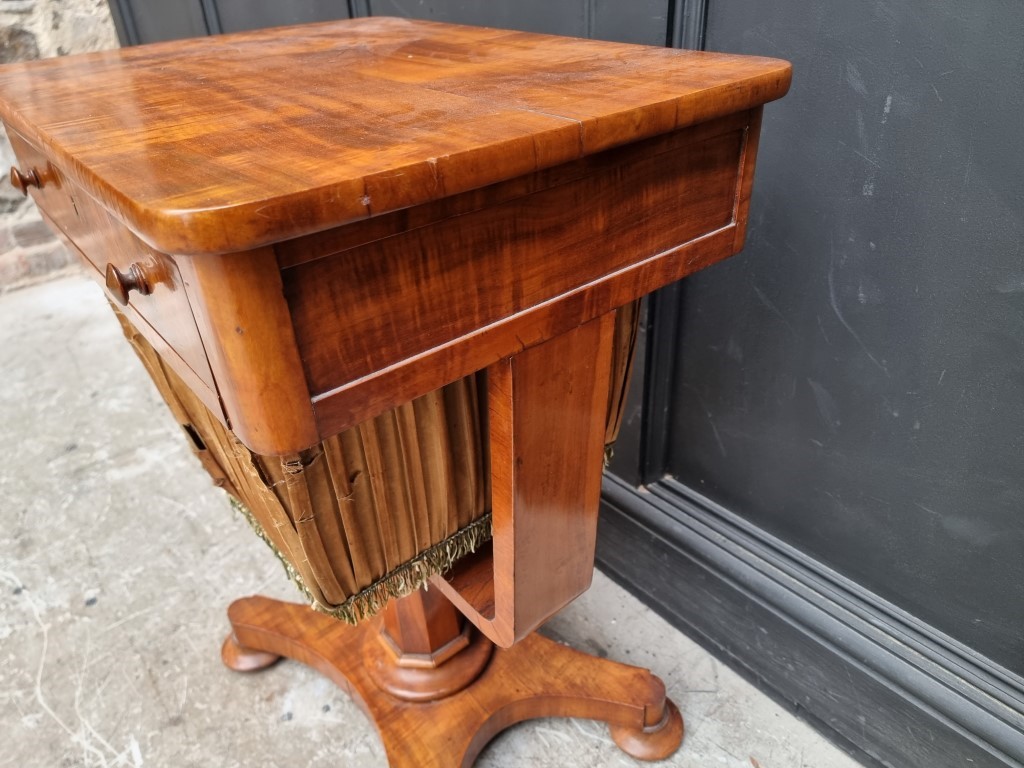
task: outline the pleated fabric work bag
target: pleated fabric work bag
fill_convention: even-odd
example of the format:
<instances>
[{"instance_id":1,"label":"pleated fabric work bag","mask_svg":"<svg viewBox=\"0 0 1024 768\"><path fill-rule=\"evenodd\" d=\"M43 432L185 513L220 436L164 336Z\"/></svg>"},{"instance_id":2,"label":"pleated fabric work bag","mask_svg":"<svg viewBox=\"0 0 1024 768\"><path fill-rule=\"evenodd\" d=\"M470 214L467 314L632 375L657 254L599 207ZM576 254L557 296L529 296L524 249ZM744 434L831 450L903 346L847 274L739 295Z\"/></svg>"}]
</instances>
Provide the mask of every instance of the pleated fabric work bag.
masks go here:
<instances>
[{"instance_id":1,"label":"pleated fabric work bag","mask_svg":"<svg viewBox=\"0 0 1024 768\"><path fill-rule=\"evenodd\" d=\"M281 560L287 572L315 609L352 623L376 614L391 597L405 596L422 586L431 575L444 572L491 537L486 424L486 385L483 373L473 374L359 424L300 453L286 456L261 456L247 449L201 402L115 307L123 330L213 480L229 494L233 503ZM617 314L605 442L610 447L618 432L636 343L639 302L622 307Z\"/></svg>"}]
</instances>

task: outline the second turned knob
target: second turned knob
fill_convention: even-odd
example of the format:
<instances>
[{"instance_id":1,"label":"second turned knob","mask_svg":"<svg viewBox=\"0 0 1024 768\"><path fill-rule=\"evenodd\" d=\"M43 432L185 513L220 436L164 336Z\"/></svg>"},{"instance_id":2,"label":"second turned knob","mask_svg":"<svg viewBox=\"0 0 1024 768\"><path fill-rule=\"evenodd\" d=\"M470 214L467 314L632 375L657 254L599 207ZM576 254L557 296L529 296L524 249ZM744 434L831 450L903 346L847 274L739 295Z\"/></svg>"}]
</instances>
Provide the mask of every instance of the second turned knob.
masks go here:
<instances>
[{"instance_id":1,"label":"second turned knob","mask_svg":"<svg viewBox=\"0 0 1024 768\"><path fill-rule=\"evenodd\" d=\"M105 282L107 288L120 305L125 306L129 303L129 296L132 291L136 291L142 295L148 295L152 293L152 287L146 276L145 272L139 264L133 263L129 266L126 272L121 272L113 263L108 263L105 272Z\"/></svg>"}]
</instances>

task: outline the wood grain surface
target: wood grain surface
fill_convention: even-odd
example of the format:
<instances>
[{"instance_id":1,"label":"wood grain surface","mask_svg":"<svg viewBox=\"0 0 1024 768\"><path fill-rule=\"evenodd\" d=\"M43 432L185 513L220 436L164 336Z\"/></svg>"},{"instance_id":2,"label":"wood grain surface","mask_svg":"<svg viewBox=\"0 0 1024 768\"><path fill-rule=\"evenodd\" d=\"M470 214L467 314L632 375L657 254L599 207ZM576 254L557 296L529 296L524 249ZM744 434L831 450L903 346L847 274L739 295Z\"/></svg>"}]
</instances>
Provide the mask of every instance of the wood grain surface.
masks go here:
<instances>
[{"instance_id":1,"label":"wood grain surface","mask_svg":"<svg viewBox=\"0 0 1024 768\"><path fill-rule=\"evenodd\" d=\"M760 108L713 120L502 183L275 246L298 345L321 434L331 434L364 418L584 323L735 252L747 214Z\"/></svg>"},{"instance_id":2,"label":"wood grain surface","mask_svg":"<svg viewBox=\"0 0 1024 768\"><path fill-rule=\"evenodd\" d=\"M663 760L679 748L685 728L678 709L666 696L664 682L645 669L591 656L533 633L511 649L495 649L488 664L470 665L468 677L478 674L475 680L457 679L449 669L489 648L479 638L423 676L427 680L433 670L438 697L422 696L422 691L396 692L380 688L381 666L399 664L409 647L397 647L398 654L381 654L381 625L375 620L353 629L304 607L259 596L236 600L227 611L233 628L222 649L222 659L232 670L248 672L268 667L283 655L313 667L349 693L377 727L391 768L470 768L486 744L503 729L527 719L549 717L588 718L607 722L614 742L631 757L650 761ZM423 597L415 595L403 599L422 624L443 619L443 611L423 615Z\"/></svg>"},{"instance_id":3,"label":"wood grain surface","mask_svg":"<svg viewBox=\"0 0 1024 768\"><path fill-rule=\"evenodd\" d=\"M184 254L242 251L527 174L616 146L757 106L784 94L790 81L790 64L778 60L628 45L389 18L367 18L196 39L0 67L0 115L147 242L165 253Z\"/></svg>"},{"instance_id":4,"label":"wood grain surface","mask_svg":"<svg viewBox=\"0 0 1024 768\"><path fill-rule=\"evenodd\" d=\"M311 392L316 396L551 299L628 266L638 258L651 256L732 223L747 114L674 134L600 156L604 163L592 163L582 178L363 245L284 271L283 278ZM380 307L388 306L388 323L381 323ZM325 327L324 316L340 318L338 323Z\"/></svg>"},{"instance_id":5,"label":"wood grain surface","mask_svg":"<svg viewBox=\"0 0 1024 768\"><path fill-rule=\"evenodd\" d=\"M505 648L522 639L589 587L592 577L604 440L603 417L606 412L615 321L614 313L609 313L578 328L487 368L493 546L461 561L447 577L433 577L431 584L444 593L488 638Z\"/></svg>"}]
</instances>

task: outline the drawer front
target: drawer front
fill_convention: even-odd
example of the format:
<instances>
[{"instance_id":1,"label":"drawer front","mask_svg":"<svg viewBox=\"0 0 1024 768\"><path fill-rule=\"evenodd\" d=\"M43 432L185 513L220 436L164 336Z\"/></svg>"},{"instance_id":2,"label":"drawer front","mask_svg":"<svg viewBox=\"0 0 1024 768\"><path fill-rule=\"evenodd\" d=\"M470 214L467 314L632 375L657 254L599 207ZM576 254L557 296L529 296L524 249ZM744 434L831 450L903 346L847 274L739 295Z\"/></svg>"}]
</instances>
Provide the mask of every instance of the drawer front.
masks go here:
<instances>
[{"instance_id":1,"label":"drawer front","mask_svg":"<svg viewBox=\"0 0 1024 768\"><path fill-rule=\"evenodd\" d=\"M211 392L215 391L214 379L178 268L172 257L150 248L113 217L92 198L74 184L39 150L13 131L8 132L22 172L35 171L41 184L29 191L49 223L95 270L94 275L103 285L108 264L127 276L134 268L144 275L150 290L147 296L135 289L128 294L127 315L145 320L138 328L187 381L200 383ZM111 299L118 299L108 290ZM207 392L204 400L211 400Z\"/></svg>"},{"instance_id":2,"label":"drawer front","mask_svg":"<svg viewBox=\"0 0 1024 768\"><path fill-rule=\"evenodd\" d=\"M62 231L72 238L87 225L84 221L77 207L76 190L60 169L51 163L45 155L15 131L8 127L7 134L18 162L17 168L24 174L34 175L38 179L39 185L30 187L28 192L40 209L46 213L50 221L58 225Z\"/></svg>"},{"instance_id":3,"label":"drawer front","mask_svg":"<svg viewBox=\"0 0 1024 768\"><path fill-rule=\"evenodd\" d=\"M317 396L475 334L601 282L622 283L624 270L735 224L748 123L732 118L589 159L588 173L571 181L360 245L283 270L283 281L311 391ZM623 294L620 305L638 297Z\"/></svg>"},{"instance_id":4,"label":"drawer front","mask_svg":"<svg viewBox=\"0 0 1024 768\"><path fill-rule=\"evenodd\" d=\"M127 276L135 269L144 276L150 293L144 294L135 289L128 295L128 306L135 310L208 387L214 388L214 380L206 354L184 287L178 268L172 258L150 248L107 215L106 229L92 229L73 242L97 268L99 277L113 300L117 301L117 296L107 288L104 278L109 266Z\"/></svg>"},{"instance_id":5,"label":"drawer front","mask_svg":"<svg viewBox=\"0 0 1024 768\"><path fill-rule=\"evenodd\" d=\"M570 330L736 252L742 244L761 113L754 111L723 118L433 204L303 238L301 242L276 246L282 283L320 434L332 434L365 418Z\"/></svg>"}]
</instances>

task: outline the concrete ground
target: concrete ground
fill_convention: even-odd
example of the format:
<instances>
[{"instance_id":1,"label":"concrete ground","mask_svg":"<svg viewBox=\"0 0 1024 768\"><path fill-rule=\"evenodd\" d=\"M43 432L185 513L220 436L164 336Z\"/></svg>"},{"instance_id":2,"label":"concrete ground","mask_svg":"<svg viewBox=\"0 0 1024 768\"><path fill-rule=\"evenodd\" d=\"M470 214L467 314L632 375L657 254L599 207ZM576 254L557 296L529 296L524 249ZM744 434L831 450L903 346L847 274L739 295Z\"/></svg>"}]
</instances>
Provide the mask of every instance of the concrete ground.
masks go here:
<instances>
[{"instance_id":1,"label":"concrete ground","mask_svg":"<svg viewBox=\"0 0 1024 768\"><path fill-rule=\"evenodd\" d=\"M218 648L227 628L224 609L233 598L257 592L298 600L276 560L207 479L126 343L98 288L83 277L71 277L0 295L0 604L0 766L30 767L115 766L346 766L383 768L386 761L370 724L342 692L313 671L290 661L253 676L233 673L220 666ZM664 765L693 768L855 768L857 764L598 573L592 590L548 624L545 632L582 649L650 668L663 677L689 728L682 749ZM587 721L546 720L515 726L495 740L477 763L489 768L638 765L617 750L603 725Z\"/></svg>"}]
</instances>

